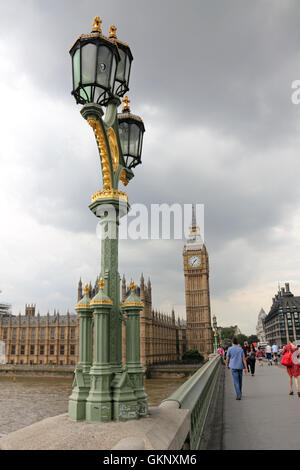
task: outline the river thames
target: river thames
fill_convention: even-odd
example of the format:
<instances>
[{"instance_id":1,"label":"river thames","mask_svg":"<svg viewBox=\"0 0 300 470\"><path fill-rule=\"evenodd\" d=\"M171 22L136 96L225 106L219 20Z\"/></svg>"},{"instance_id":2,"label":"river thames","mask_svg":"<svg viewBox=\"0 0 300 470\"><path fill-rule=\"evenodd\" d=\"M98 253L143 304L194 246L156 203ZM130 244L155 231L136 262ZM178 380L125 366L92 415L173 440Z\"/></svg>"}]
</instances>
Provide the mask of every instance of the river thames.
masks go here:
<instances>
[{"instance_id":1,"label":"river thames","mask_svg":"<svg viewBox=\"0 0 300 470\"><path fill-rule=\"evenodd\" d=\"M68 412L68 398L71 394L73 377L36 377L18 376L16 377L0 375L0 436L24 427L48 417ZM187 378L163 378L159 379L145 379L145 386L148 397L149 406L157 406L184 382Z\"/></svg>"}]
</instances>

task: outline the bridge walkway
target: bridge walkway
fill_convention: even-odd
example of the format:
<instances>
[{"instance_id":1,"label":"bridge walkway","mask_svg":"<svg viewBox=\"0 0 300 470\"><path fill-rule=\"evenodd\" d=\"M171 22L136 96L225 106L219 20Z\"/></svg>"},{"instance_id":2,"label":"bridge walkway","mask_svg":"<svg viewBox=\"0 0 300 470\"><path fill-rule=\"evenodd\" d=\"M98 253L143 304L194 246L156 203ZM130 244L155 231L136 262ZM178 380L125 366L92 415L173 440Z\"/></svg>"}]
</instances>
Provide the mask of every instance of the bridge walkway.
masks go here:
<instances>
[{"instance_id":1,"label":"bridge walkway","mask_svg":"<svg viewBox=\"0 0 300 470\"><path fill-rule=\"evenodd\" d=\"M268 366L265 362L263 367L259 366L257 361L255 377L248 374L243 376L243 395L241 401L236 400L231 371L226 369L225 374L224 406L223 413L223 442L222 446L224 450L294 450L300 448L300 400L294 387L294 395L289 396L289 383L288 374L283 366Z\"/></svg>"}]
</instances>

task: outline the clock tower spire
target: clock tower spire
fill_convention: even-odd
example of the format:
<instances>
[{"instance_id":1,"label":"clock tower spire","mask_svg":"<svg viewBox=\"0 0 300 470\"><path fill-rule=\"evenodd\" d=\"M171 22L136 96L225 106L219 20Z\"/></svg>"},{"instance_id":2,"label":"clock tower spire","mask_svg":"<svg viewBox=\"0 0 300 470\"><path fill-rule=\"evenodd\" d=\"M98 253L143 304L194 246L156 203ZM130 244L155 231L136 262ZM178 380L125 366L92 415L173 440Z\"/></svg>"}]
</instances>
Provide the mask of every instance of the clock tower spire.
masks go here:
<instances>
[{"instance_id":1,"label":"clock tower spire","mask_svg":"<svg viewBox=\"0 0 300 470\"><path fill-rule=\"evenodd\" d=\"M193 203L192 210L192 221L184 247L183 254L183 259L185 282L186 312L187 330L187 349L196 349L207 358L208 354L213 353L213 343L211 323L210 298L209 287L209 260L206 248L201 236L200 229L197 224L196 217L195 206Z\"/></svg>"}]
</instances>

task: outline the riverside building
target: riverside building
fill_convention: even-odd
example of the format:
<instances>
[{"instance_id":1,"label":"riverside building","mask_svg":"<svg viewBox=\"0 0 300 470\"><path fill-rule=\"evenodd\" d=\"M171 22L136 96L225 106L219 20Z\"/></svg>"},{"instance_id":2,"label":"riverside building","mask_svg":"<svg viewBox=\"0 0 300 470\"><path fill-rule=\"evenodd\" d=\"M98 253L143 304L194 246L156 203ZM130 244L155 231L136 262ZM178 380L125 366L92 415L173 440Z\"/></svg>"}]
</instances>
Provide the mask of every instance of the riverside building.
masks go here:
<instances>
[{"instance_id":1,"label":"riverside building","mask_svg":"<svg viewBox=\"0 0 300 470\"><path fill-rule=\"evenodd\" d=\"M261 308L260 312L259 312L257 324L256 328L256 332L259 342L264 343L266 342L266 339L264 322L267 315L263 308Z\"/></svg>"},{"instance_id":2,"label":"riverside building","mask_svg":"<svg viewBox=\"0 0 300 470\"><path fill-rule=\"evenodd\" d=\"M300 340L300 324L299 320L300 314L300 296L294 296L290 289L289 283L285 283L285 287L281 288L272 300L273 302L270 311L264 320L264 324L266 341L270 344L277 344L280 348L289 343L290 338L294 338L296 340Z\"/></svg>"},{"instance_id":3,"label":"riverside building","mask_svg":"<svg viewBox=\"0 0 300 470\"><path fill-rule=\"evenodd\" d=\"M6 363L10 364L39 365L75 365L78 361L79 329L79 319L76 314L70 314L62 315L58 313L44 315L36 314L36 305L25 305L25 315L15 316L11 314L0 315L0 339L5 343ZM136 287L136 292L144 303L144 307L140 317L140 343L141 359L143 366L160 363L167 363L181 360L183 353L186 349L186 326L185 321L175 318L174 309L169 316L152 308L152 290L150 278L146 286L142 275L140 281L140 286ZM122 300L123 302L129 293L125 277L122 278ZM95 296L98 291L97 279L94 289L90 283L90 297ZM123 322L123 360L125 361L125 326ZM78 286L78 302L83 296L81 279Z\"/></svg>"}]
</instances>

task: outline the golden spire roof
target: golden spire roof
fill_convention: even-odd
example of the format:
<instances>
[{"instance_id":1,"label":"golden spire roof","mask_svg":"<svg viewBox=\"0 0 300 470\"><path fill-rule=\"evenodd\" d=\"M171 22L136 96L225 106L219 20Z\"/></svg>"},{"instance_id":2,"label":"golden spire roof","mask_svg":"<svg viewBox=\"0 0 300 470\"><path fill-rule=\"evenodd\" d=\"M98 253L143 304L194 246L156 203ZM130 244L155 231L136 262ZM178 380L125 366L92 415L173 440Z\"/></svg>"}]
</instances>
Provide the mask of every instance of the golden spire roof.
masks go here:
<instances>
[{"instance_id":1,"label":"golden spire roof","mask_svg":"<svg viewBox=\"0 0 300 470\"><path fill-rule=\"evenodd\" d=\"M90 289L88 283L86 283L84 288L84 292L87 296L89 293Z\"/></svg>"},{"instance_id":2,"label":"golden spire roof","mask_svg":"<svg viewBox=\"0 0 300 470\"><path fill-rule=\"evenodd\" d=\"M112 25L110 27L109 34L109 38L113 39L117 39L116 33L117 29L116 26Z\"/></svg>"},{"instance_id":3,"label":"golden spire roof","mask_svg":"<svg viewBox=\"0 0 300 470\"><path fill-rule=\"evenodd\" d=\"M134 292L136 288L136 285L135 285L133 280L132 280L129 287L130 287L131 291Z\"/></svg>"},{"instance_id":4,"label":"golden spire roof","mask_svg":"<svg viewBox=\"0 0 300 470\"><path fill-rule=\"evenodd\" d=\"M94 26L92 30L92 32L99 32L101 35L102 31L101 28L102 20L98 17L100 16L96 16L92 25L93 26Z\"/></svg>"},{"instance_id":5,"label":"golden spire roof","mask_svg":"<svg viewBox=\"0 0 300 470\"><path fill-rule=\"evenodd\" d=\"M123 112L128 111L126 112L130 112L130 110L129 103L131 102L128 97L127 94L122 101L124 104L122 111Z\"/></svg>"},{"instance_id":6,"label":"golden spire roof","mask_svg":"<svg viewBox=\"0 0 300 470\"><path fill-rule=\"evenodd\" d=\"M105 283L102 277L101 277L98 283L99 289L102 290L103 290L103 289L105 285Z\"/></svg>"}]
</instances>

